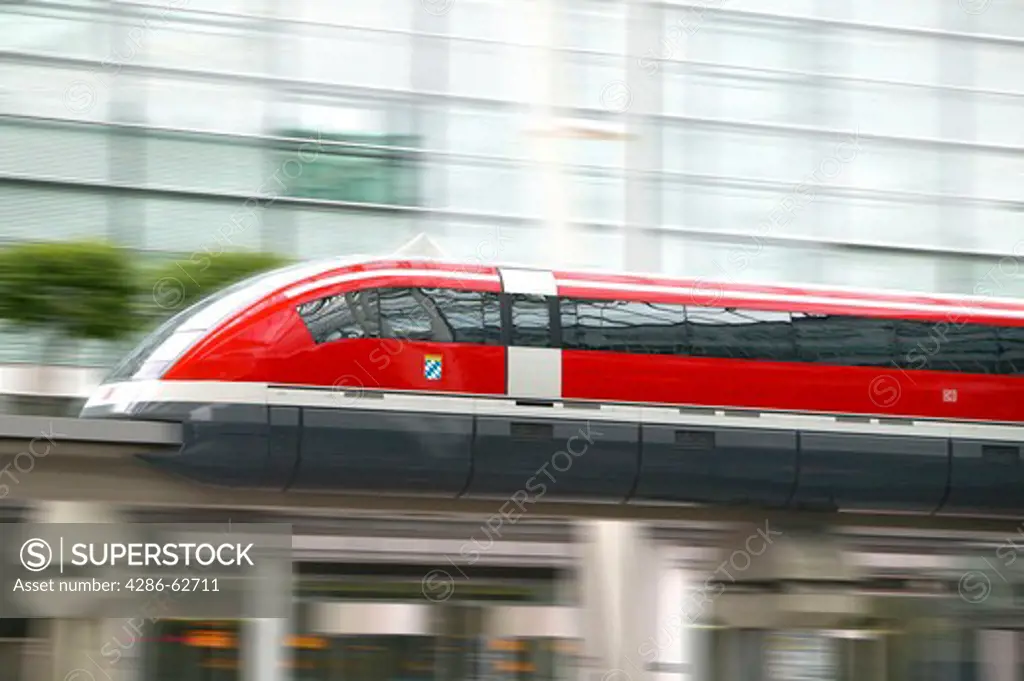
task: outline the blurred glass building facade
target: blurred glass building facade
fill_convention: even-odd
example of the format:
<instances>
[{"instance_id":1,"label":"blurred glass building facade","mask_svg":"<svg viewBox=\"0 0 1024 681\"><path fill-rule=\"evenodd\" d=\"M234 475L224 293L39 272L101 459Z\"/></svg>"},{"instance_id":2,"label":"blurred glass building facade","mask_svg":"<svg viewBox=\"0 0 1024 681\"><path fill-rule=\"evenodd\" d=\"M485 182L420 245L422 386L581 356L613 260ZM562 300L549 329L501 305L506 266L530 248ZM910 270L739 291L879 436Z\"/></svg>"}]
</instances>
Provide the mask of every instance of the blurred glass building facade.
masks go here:
<instances>
[{"instance_id":1,"label":"blurred glass building facade","mask_svg":"<svg viewBox=\"0 0 1024 681\"><path fill-rule=\"evenodd\" d=\"M453 256L485 262L508 261L681 274L733 281L783 281L1001 295L1024 294L1018 261L1024 253L1020 190L1024 165L1024 5L1017 0L700 0L688 3L639 0L215 0L10 0L0 5L0 234L5 241L105 237L152 258L189 258L234 249L263 249L305 259L331 254L388 252L423 232ZM38 345L10 332L0 342L0 362L33 362ZM108 361L111 353L90 351L67 360L77 364Z\"/></svg>"}]
</instances>

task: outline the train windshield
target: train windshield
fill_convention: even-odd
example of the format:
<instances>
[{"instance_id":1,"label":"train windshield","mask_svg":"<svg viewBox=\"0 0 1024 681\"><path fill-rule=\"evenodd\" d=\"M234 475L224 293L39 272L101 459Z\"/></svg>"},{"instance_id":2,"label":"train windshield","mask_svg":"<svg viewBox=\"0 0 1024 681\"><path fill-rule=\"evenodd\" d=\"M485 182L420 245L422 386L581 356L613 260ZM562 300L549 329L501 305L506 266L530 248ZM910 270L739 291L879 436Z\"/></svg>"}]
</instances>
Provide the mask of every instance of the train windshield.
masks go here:
<instances>
[{"instance_id":1,"label":"train windshield","mask_svg":"<svg viewBox=\"0 0 1024 681\"><path fill-rule=\"evenodd\" d=\"M144 362L180 328L191 316L213 304L231 293L231 287L198 302L180 312L162 324L129 353L121 361L105 379L105 383L129 380L138 373Z\"/></svg>"},{"instance_id":2,"label":"train windshield","mask_svg":"<svg viewBox=\"0 0 1024 681\"><path fill-rule=\"evenodd\" d=\"M350 262L350 258L298 264L260 274L232 285L194 304L163 323L128 354L105 379L104 383L158 378L168 366L213 327L235 312L256 302L280 288Z\"/></svg>"}]
</instances>

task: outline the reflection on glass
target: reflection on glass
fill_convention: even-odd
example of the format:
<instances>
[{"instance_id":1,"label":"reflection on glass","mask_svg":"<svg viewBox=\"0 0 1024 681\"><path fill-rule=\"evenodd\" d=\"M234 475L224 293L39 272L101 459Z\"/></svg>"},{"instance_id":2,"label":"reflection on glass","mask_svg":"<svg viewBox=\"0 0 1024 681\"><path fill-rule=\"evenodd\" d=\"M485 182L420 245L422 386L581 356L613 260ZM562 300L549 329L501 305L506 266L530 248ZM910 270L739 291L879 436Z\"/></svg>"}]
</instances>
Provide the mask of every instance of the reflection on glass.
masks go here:
<instances>
[{"instance_id":1,"label":"reflection on glass","mask_svg":"<svg viewBox=\"0 0 1024 681\"><path fill-rule=\"evenodd\" d=\"M305 678L321 680L325 679L351 681L431 681L434 676L435 643L433 637L393 636L350 636L333 638L331 644L329 666L315 676L311 675Z\"/></svg>"},{"instance_id":2,"label":"reflection on glass","mask_svg":"<svg viewBox=\"0 0 1024 681\"><path fill-rule=\"evenodd\" d=\"M492 639L489 643L490 658L486 678L503 681L553 681L561 676L566 676L568 671L567 658L572 650L569 642L550 638L529 639Z\"/></svg>"},{"instance_id":3,"label":"reflection on glass","mask_svg":"<svg viewBox=\"0 0 1024 681\"><path fill-rule=\"evenodd\" d=\"M483 607L443 608L443 636L347 636L329 637L310 635L292 636L285 642L289 650L287 666L294 681L552 681L570 676L575 649L571 641L546 638L528 639L489 638L480 630ZM159 681L242 681L240 649L241 622L157 622L146 656L147 677Z\"/></svg>"},{"instance_id":4,"label":"reflection on glass","mask_svg":"<svg viewBox=\"0 0 1024 681\"><path fill-rule=\"evenodd\" d=\"M148 677L157 681L235 681L240 678L238 640L240 633L240 622L208 622L175 620L157 622L154 627L154 645L150 646L150 654L147 660Z\"/></svg>"},{"instance_id":5,"label":"reflection on glass","mask_svg":"<svg viewBox=\"0 0 1024 681\"><path fill-rule=\"evenodd\" d=\"M551 347L550 310L549 300L546 296L523 294L514 294L512 298L511 314L512 318L511 342L513 346L524 347Z\"/></svg>"},{"instance_id":6,"label":"reflection on glass","mask_svg":"<svg viewBox=\"0 0 1024 681\"><path fill-rule=\"evenodd\" d=\"M768 635L764 640L765 661L771 680L784 681L812 681L834 679L837 672L835 643L833 639L814 631L779 631Z\"/></svg>"},{"instance_id":7,"label":"reflection on glass","mask_svg":"<svg viewBox=\"0 0 1024 681\"><path fill-rule=\"evenodd\" d=\"M421 579L314 575L300 579L294 622L290 626L291 635L283 642L286 652L282 678L298 681L552 681L574 677L575 641L549 638L504 638L487 631L488 614L494 606L513 604L548 604L554 597L554 582L481 579L465 583L450 601L431 605L431 623L421 635L332 635L323 633L309 607L328 601L424 603ZM158 621L146 635L144 678L150 681L244 681L245 621Z\"/></svg>"},{"instance_id":8,"label":"reflection on glass","mask_svg":"<svg viewBox=\"0 0 1024 681\"><path fill-rule=\"evenodd\" d=\"M243 622L233 621L198 621L175 620L157 622L145 655L146 678L158 681L238 681L242 679L241 643ZM325 672L328 668L329 654L327 638L313 636L291 636L282 643L290 650L287 664L291 671L291 678L297 681L311 681L329 678Z\"/></svg>"},{"instance_id":9,"label":"reflection on glass","mask_svg":"<svg viewBox=\"0 0 1024 681\"><path fill-rule=\"evenodd\" d=\"M488 636L483 627L486 606L467 604L463 606L445 608L442 623L442 635L438 641L437 678L446 681L552 681L570 676L571 668L570 661L576 652L572 641L547 638L501 638Z\"/></svg>"}]
</instances>

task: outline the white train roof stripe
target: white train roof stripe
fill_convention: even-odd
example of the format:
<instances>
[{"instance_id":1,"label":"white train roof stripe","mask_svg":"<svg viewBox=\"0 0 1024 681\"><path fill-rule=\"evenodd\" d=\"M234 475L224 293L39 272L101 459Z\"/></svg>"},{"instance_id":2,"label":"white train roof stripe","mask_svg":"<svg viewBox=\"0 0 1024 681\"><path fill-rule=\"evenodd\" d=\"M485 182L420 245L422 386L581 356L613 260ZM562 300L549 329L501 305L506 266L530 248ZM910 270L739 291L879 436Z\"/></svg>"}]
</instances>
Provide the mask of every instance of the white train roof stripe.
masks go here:
<instances>
[{"instance_id":1,"label":"white train roof stripe","mask_svg":"<svg viewBox=\"0 0 1024 681\"><path fill-rule=\"evenodd\" d=\"M341 274L302 284L293 285L284 290L284 295L293 298L312 290L343 283L368 279L384 276L429 277L454 280L501 283L498 275L426 269L422 270L396 269L387 269L385 270L375 270L353 273Z\"/></svg>"},{"instance_id":2,"label":"white train roof stripe","mask_svg":"<svg viewBox=\"0 0 1024 681\"><path fill-rule=\"evenodd\" d=\"M832 288L798 285L777 285L783 288L802 289L807 293L792 294L730 289L727 284L711 281L688 282L681 279L677 285L642 284L601 280L601 274L615 277L615 273L573 272L573 276L590 275L596 278L566 279L555 276L557 286L643 293L653 293L693 297L698 296L711 302L716 296L756 302L842 306L866 309L887 309L895 312L909 311L948 315L952 321L959 315L999 318L1024 319L1024 308L1007 299L1005 307L977 307L978 297L942 295L950 304L904 302L893 300L893 296L915 297L926 295L893 291L873 291L838 287ZM317 288L383 276L405 276L428 277L458 281L501 283L500 275L458 271L459 264L432 258L414 258L375 257L363 259L348 258L319 261L287 269L297 272L305 271L311 277L332 269L348 265L396 261L415 263L420 262L447 265L454 269L386 269L340 274L309 282L292 282L279 289L288 297L295 297ZM1004 302L994 298L984 298L995 306ZM881 297L877 299L866 297L876 293ZM829 296L830 291L843 296L839 297Z\"/></svg>"},{"instance_id":3,"label":"white train roof stripe","mask_svg":"<svg viewBox=\"0 0 1024 681\"><path fill-rule=\"evenodd\" d=\"M846 306L868 309L890 309L894 311L914 311L949 315L952 321L958 315L982 316L986 317L1024 319L1024 310L979 308L966 306L946 306L916 303L906 303L878 300L764 293L713 288L713 283L701 288L680 286L679 287L584 280L562 280L558 285L568 288L582 288L675 295L694 298L698 295L712 304L716 297L762 302L803 303L813 305Z\"/></svg>"},{"instance_id":4,"label":"white train roof stripe","mask_svg":"<svg viewBox=\"0 0 1024 681\"><path fill-rule=\"evenodd\" d=\"M858 287L833 284L828 285L800 282L762 282L744 282L744 285L796 290L827 295L877 296L894 305L900 305L898 298L932 298L951 303L977 303L985 301L995 304L1004 304L1013 309L1024 310L1024 301L1018 298L979 293L969 294L867 287ZM549 270L522 262L504 261L486 262L487 267L551 271L560 285L572 286L577 281L592 281L607 277L617 277L628 276L663 281L678 281L676 287L687 289L699 285L707 289L724 288L736 283L696 277L636 273L620 270L593 268L556 268ZM460 266L477 266L483 264L438 257L405 255L400 257L392 256L366 256L360 262L391 262L430 263L456 268ZM984 282L983 278L978 281L979 288ZM994 264L990 269L990 273L997 268ZM767 292L763 295L774 295Z\"/></svg>"},{"instance_id":5,"label":"white train roof stripe","mask_svg":"<svg viewBox=\"0 0 1024 681\"><path fill-rule=\"evenodd\" d=\"M551 407L519 405L514 399L503 396L489 397L334 389L328 388L312 389L254 383L203 381L155 381L128 381L102 386L87 403L87 407L109 406L117 413L127 413L133 404L145 402L163 402L197 404L244 404L311 407L315 408L445 414L481 415L562 420L640 423L682 427L704 427L779 430L797 430L809 432L967 439L1006 442L1024 442L1024 427L1002 424L860 417L862 421L847 421L848 415L810 414L751 411L745 414L707 413L711 408L703 408L701 413L688 412L687 408L647 405L557 402Z\"/></svg>"}]
</instances>

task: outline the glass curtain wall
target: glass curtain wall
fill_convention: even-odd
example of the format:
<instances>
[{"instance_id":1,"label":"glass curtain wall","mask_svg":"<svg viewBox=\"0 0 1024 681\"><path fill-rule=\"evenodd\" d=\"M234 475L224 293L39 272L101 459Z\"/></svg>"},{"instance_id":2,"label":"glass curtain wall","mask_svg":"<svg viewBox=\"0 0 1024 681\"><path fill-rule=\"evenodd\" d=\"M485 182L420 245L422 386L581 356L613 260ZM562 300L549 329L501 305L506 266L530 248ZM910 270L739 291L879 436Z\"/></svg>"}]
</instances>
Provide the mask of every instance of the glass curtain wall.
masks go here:
<instances>
[{"instance_id":1,"label":"glass curtain wall","mask_svg":"<svg viewBox=\"0 0 1024 681\"><path fill-rule=\"evenodd\" d=\"M1014 0L922 0L896 4L882 0L389 0L337 3L307 0L62 0L46 3L7 3L0 14L0 241L109 238L155 261L226 249L265 249L298 258L391 250L425 232L456 258L670 273L737 281L783 281L999 295L1024 294L1018 261L1024 250L1019 184L1024 168L1024 5ZM37 361L38 342L7 332L0 339L0 362ZM89 347L67 361L82 364L109 364L116 350ZM231 227L252 195L269 199L238 228Z\"/></svg>"}]
</instances>

